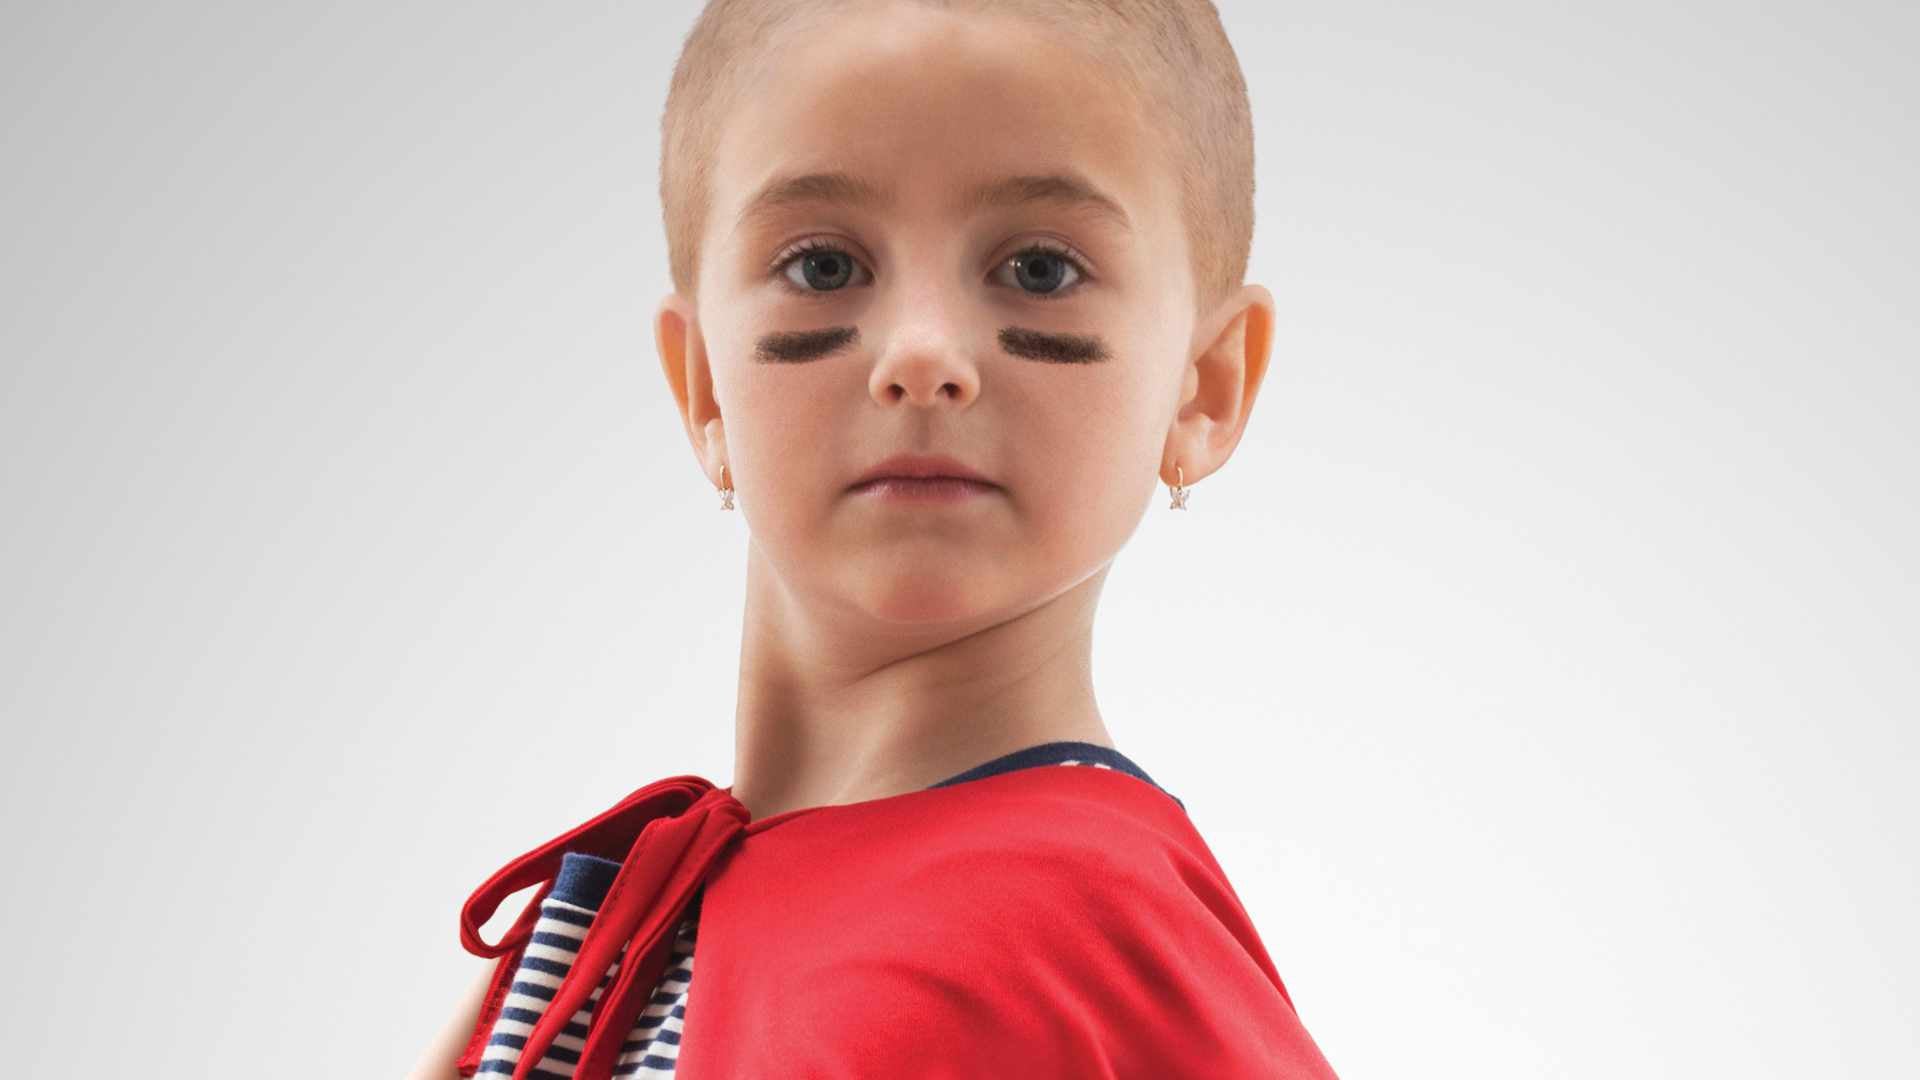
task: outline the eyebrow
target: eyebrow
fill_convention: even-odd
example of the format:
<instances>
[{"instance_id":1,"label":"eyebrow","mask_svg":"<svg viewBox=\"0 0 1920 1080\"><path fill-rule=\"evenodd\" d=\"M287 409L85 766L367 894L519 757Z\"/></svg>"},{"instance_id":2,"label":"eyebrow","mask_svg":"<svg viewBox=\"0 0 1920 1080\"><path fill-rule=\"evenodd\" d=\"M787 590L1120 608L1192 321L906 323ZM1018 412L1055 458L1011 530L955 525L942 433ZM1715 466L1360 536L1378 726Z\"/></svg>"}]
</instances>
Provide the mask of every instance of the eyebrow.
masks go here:
<instances>
[{"instance_id":1,"label":"eyebrow","mask_svg":"<svg viewBox=\"0 0 1920 1080\"><path fill-rule=\"evenodd\" d=\"M986 208L1014 207L1043 203L1086 210L1112 223L1124 232L1132 232L1131 220L1119 202L1075 172L1002 176L963 191L955 209L970 215ZM735 230L788 207L808 203L825 203L864 207L890 207L895 201L895 191L849 173L837 171L779 175L766 182L748 201L736 220Z\"/></svg>"}]
</instances>

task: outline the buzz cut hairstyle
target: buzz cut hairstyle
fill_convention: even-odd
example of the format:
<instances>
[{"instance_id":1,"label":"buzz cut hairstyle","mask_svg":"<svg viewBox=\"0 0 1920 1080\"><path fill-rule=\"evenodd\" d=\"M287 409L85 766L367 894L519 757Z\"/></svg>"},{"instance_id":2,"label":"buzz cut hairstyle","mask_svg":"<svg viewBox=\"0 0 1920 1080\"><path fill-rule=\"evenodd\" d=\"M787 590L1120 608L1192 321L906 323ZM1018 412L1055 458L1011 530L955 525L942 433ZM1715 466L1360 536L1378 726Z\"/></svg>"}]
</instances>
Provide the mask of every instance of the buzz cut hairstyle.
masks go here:
<instances>
[{"instance_id":1,"label":"buzz cut hairstyle","mask_svg":"<svg viewBox=\"0 0 1920 1080\"><path fill-rule=\"evenodd\" d=\"M1140 115L1171 143L1165 148L1178 173L1179 209L1187 238L1196 312L1208 312L1244 283L1252 239L1255 177L1250 102L1240 66L1212 0L905 0L933 9L1006 13L1034 20L1077 37L1096 55L1122 91L1133 96ZM684 297L697 298L701 240L711 211L713 159L725 117L752 85L781 33L808 20L858 5L861 0L709 0L683 41L663 111L659 186L673 288Z\"/></svg>"}]
</instances>

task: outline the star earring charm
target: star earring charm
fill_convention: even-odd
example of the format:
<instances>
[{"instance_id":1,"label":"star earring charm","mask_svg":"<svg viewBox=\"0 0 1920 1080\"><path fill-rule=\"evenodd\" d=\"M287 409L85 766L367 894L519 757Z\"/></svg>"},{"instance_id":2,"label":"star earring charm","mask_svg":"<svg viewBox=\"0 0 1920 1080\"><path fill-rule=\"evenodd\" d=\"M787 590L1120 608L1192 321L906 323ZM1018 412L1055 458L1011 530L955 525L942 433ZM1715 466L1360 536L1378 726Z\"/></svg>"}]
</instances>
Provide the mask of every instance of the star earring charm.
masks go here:
<instances>
[{"instance_id":1,"label":"star earring charm","mask_svg":"<svg viewBox=\"0 0 1920 1080\"><path fill-rule=\"evenodd\" d=\"M721 508L723 510L734 510L734 490L731 486L729 480L727 466L723 464L722 469Z\"/></svg>"},{"instance_id":2,"label":"star earring charm","mask_svg":"<svg viewBox=\"0 0 1920 1080\"><path fill-rule=\"evenodd\" d=\"M1170 505L1170 509L1186 509L1189 490L1184 484L1184 474L1182 469L1176 465L1177 482L1170 486L1172 501Z\"/></svg>"}]
</instances>

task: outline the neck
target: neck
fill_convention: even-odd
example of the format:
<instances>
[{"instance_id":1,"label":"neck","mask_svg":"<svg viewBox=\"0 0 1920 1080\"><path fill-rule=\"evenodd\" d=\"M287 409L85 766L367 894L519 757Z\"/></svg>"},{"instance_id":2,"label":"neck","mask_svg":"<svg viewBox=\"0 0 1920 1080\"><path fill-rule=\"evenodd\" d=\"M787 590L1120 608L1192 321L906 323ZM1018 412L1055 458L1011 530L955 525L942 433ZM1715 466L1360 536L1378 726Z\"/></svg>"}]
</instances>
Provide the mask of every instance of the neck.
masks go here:
<instances>
[{"instance_id":1,"label":"neck","mask_svg":"<svg viewBox=\"0 0 1920 1080\"><path fill-rule=\"evenodd\" d=\"M867 616L814 611L785 589L750 545L736 725L733 793L757 820L792 809L857 802L916 791L1006 753L1047 741L1072 740L1114 746L1097 709L1091 679L1091 621L1107 568L1030 610L941 627L876 624Z\"/></svg>"}]
</instances>

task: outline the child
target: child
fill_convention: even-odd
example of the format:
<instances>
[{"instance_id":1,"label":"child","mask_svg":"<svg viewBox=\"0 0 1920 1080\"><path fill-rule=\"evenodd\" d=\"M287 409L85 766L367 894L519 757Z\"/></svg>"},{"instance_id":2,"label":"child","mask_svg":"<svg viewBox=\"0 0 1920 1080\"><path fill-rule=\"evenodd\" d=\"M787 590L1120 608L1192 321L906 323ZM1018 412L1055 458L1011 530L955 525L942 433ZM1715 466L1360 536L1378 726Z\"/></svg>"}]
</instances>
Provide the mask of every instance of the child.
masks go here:
<instances>
[{"instance_id":1,"label":"child","mask_svg":"<svg viewBox=\"0 0 1920 1080\"><path fill-rule=\"evenodd\" d=\"M803 0L712 0L685 41L663 116L662 192L674 290L657 311L655 344L697 460L750 530L733 784L671 776L507 865L462 910L462 943L497 962L419 1076L583 1077L1332 1077L1236 895L1178 801L1112 745L1089 685L1092 616L1107 572L1160 479L1183 509L1189 486L1222 466L1237 444L1266 368L1274 311L1267 289L1242 283L1252 229L1252 132L1240 67L1208 0ZM478 932L508 894L541 887L499 943Z\"/></svg>"}]
</instances>

